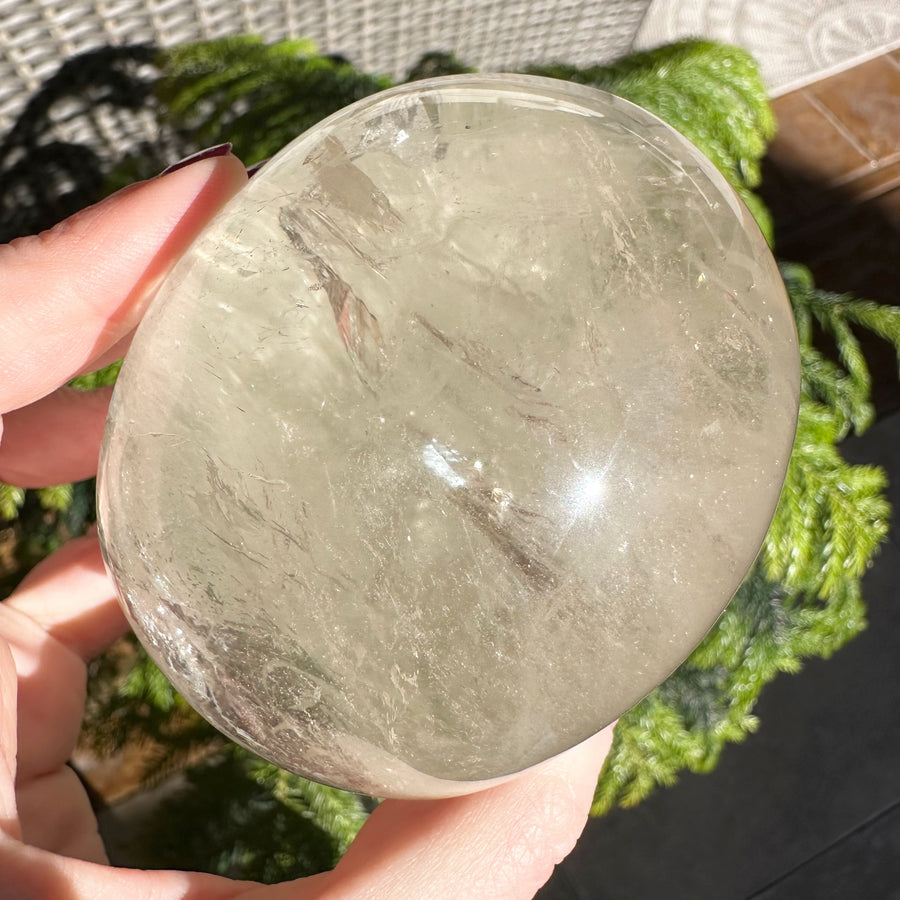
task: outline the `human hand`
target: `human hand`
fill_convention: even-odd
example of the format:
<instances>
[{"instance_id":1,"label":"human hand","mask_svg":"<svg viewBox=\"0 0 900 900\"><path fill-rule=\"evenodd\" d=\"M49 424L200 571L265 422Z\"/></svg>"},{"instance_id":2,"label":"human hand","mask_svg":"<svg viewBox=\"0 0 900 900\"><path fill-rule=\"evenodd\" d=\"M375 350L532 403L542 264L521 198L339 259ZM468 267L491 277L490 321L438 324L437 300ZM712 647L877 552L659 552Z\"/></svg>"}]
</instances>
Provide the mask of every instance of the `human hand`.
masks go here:
<instances>
[{"instance_id":1,"label":"human hand","mask_svg":"<svg viewBox=\"0 0 900 900\"><path fill-rule=\"evenodd\" d=\"M599 768L610 746L611 729L499 786L464 797L435 801L386 801L377 808L334 871L273 887L195 873L133 870L109 867L87 796L67 762L78 735L85 700L86 663L128 628L104 568L96 536L74 539L36 568L0 608L0 900L226 900L327 900L462 898L501 900L532 897L573 845L583 827ZM0 248L0 479L30 488L94 476L110 390L79 393L63 387L73 375L95 369L121 356L154 288L209 218L245 181L244 169L236 158L227 155L197 161L168 175L126 189L43 234Z\"/></svg>"}]
</instances>

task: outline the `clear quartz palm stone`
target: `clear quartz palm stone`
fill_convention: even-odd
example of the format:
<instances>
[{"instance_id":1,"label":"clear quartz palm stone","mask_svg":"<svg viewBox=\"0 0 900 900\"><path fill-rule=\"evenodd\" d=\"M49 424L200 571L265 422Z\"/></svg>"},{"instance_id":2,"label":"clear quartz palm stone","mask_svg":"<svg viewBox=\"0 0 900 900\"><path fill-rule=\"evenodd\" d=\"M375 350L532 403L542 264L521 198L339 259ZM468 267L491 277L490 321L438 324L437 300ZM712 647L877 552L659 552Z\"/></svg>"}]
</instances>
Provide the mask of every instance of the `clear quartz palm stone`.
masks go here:
<instances>
[{"instance_id":1,"label":"clear quartz palm stone","mask_svg":"<svg viewBox=\"0 0 900 900\"><path fill-rule=\"evenodd\" d=\"M106 557L128 617L148 651L197 710L232 738L278 764L316 780L381 796L438 796L465 793L572 747L614 719L670 674L711 627L754 561L777 501L795 433L799 372L794 322L777 268L752 218L711 163L670 127L628 102L588 88L547 79L502 75L441 78L405 86L357 102L294 140L216 216L164 283L138 331L116 387L101 460L99 510Z\"/></svg>"}]
</instances>

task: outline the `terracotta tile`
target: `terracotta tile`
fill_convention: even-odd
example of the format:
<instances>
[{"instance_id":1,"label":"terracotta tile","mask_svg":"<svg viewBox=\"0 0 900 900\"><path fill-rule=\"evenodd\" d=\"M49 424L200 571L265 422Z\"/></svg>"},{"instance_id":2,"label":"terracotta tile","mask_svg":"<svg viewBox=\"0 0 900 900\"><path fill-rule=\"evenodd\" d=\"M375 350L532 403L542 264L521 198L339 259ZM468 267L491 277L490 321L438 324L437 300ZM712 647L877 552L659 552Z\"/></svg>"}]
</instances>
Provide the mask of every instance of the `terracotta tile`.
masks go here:
<instances>
[{"instance_id":1,"label":"terracotta tile","mask_svg":"<svg viewBox=\"0 0 900 900\"><path fill-rule=\"evenodd\" d=\"M852 173L863 170L871 162L851 142L841 128L824 113L804 89L778 98L772 105L779 123L779 132L769 148L769 157L780 169L800 173L829 184L837 180L844 180Z\"/></svg>"},{"instance_id":2,"label":"terracotta tile","mask_svg":"<svg viewBox=\"0 0 900 900\"><path fill-rule=\"evenodd\" d=\"M894 158L881 164L876 168L869 170L846 182L842 186L846 193L861 201L871 200L900 186L900 153Z\"/></svg>"},{"instance_id":3,"label":"terracotta tile","mask_svg":"<svg viewBox=\"0 0 900 900\"><path fill-rule=\"evenodd\" d=\"M897 153L900 148L900 69L885 57L879 57L819 82L807 88L810 95L842 126L848 130L871 160L879 160Z\"/></svg>"}]
</instances>

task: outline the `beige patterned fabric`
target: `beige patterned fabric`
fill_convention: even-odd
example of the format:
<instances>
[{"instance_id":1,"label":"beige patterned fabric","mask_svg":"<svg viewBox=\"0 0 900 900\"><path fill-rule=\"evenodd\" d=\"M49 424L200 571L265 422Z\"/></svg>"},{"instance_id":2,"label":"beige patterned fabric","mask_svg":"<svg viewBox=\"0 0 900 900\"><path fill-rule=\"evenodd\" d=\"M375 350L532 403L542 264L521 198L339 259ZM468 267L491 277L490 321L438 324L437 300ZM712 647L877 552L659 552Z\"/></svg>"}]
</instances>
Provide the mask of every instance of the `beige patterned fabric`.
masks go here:
<instances>
[{"instance_id":1,"label":"beige patterned fabric","mask_svg":"<svg viewBox=\"0 0 900 900\"><path fill-rule=\"evenodd\" d=\"M99 46L151 42L163 46L233 34L257 34L270 41L288 37L312 37L323 52L343 54L362 70L400 76L427 51L453 51L464 61L485 70L512 70L534 62L562 61L578 65L602 63L629 52L650 0L369 0L111 0L0 0L0 132L6 131L27 98L68 57Z\"/></svg>"},{"instance_id":2,"label":"beige patterned fabric","mask_svg":"<svg viewBox=\"0 0 900 900\"><path fill-rule=\"evenodd\" d=\"M690 36L700 36L741 46L755 56L772 97L780 95L900 46L900 0L690 0L655 0L642 23L635 47L649 48Z\"/></svg>"}]
</instances>

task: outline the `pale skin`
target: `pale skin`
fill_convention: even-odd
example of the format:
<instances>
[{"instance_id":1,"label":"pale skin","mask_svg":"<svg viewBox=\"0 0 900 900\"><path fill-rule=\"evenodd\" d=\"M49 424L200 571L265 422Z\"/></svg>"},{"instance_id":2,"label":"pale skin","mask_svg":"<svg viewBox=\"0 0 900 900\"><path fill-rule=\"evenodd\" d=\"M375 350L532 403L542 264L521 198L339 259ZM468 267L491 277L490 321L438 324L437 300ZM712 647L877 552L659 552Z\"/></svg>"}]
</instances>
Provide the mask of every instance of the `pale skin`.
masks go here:
<instances>
[{"instance_id":1,"label":"pale skin","mask_svg":"<svg viewBox=\"0 0 900 900\"><path fill-rule=\"evenodd\" d=\"M71 541L31 573L0 610L0 900L310 900L469 898L473 900L530 899L574 844L584 826L597 775L612 739L609 729L573 749L497 787L461 798L433 801L386 801L376 810L333 872L270 887L197 873L110 868L85 791L67 762L74 746L83 714L87 662L127 630L93 535ZM80 394L63 387L74 374L93 370L122 355L157 283L213 213L241 187L247 177L238 159L228 155L199 161L165 176L132 186L45 233L0 248L0 479L27 487L62 483L95 475L109 391Z\"/></svg>"}]
</instances>

